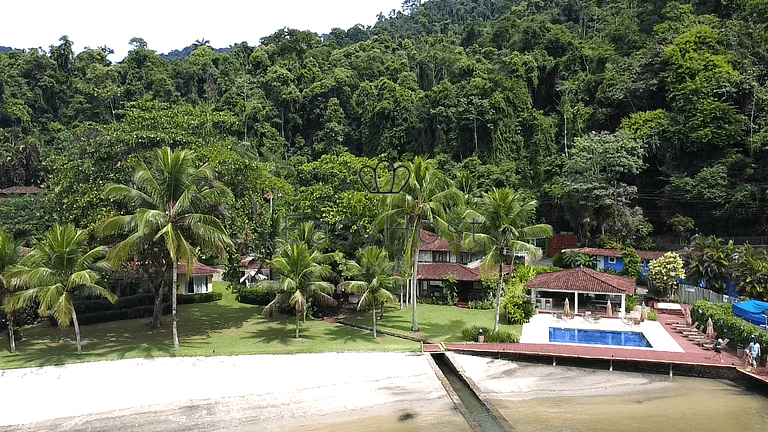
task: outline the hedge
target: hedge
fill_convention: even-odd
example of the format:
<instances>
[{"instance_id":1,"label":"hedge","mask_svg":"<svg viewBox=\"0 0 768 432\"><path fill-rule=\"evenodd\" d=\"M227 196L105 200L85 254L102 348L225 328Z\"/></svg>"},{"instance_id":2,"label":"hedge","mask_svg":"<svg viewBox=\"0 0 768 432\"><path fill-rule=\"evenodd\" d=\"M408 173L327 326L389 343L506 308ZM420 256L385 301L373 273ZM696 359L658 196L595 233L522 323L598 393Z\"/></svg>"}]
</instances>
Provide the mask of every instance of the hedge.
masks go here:
<instances>
[{"instance_id":1,"label":"hedge","mask_svg":"<svg viewBox=\"0 0 768 432\"><path fill-rule=\"evenodd\" d=\"M266 306L275 298L275 294L273 292L257 287L250 288L241 288L237 296L237 301L241 303Z\"/></svg>"},{"instance_id":2,"label":"hedge","mask_svg":"<svg viewBox=\"0 0 768 432\"><path fill-rule=\"evenodd\" d=\"M484 334L484 342L489 343L519 343L519 336L516 334L511 332L500 330L495 335L490 328L473 325L463 328L461 332L463 340L473 342L477 341L477 336L480 329L482 329Z\"/></svg>"},{"instance_id":3,"label":"hedge","mask_svg":"<svg viewBox=\"0 0 768 432\"><path fill-rule=\"evenodd\" d=\"M751 336L755 335L757 340L762 347L768 346L768 333L756 326L743 320L735 315L732 311L732 305L727 303L710 303L705 300L699 300L693 304L691 311L691 319L705 325L710 317L713 321L714 329L718 336L724 337L729 339L736 344L745 346L749 344Z\"/></svg>"},{"instance_id":4,"label":"hedge","mask_svg":"<svg viewBox=\"0 0 768 432\"><path fill-rule=\"evenodd\" d=\"M132 296L121 298L114 304L105 299L93 300L87 300L75 303L79 324L84 325L131 319L138 319L152 317L154 310L154 293L142 293ZM224 294L220 292L211 292L185 295L177 295L177 304L205 303L220 300ZM164 297L162 314L167 315L171 313L170 297L167 293ZM49 323L56 327L57 323L53 317L49 317Z\"/></svg>"}]
</instances>

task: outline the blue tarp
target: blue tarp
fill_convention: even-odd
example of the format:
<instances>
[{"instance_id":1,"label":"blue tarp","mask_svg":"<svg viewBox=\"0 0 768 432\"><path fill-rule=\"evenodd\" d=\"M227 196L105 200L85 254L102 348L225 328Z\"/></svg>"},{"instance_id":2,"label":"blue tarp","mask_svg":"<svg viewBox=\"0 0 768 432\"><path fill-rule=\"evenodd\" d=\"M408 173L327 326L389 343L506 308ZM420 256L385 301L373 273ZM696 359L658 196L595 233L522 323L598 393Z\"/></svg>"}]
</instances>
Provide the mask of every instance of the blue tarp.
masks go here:
<instances>
[{"instance_id":1,"label":"blue tarp","mask_svg":"<svg viewBox=\"0 0 768 432\"><path fill-rule=\"evenodd\" d=\"M734 314L754 324L761 325L765 325L766 321L766 316L762 313L768 309L768 303L755 300L749 300L749 301L738 303L733 303L732 310Z\"/></svg>"}]
</instances>

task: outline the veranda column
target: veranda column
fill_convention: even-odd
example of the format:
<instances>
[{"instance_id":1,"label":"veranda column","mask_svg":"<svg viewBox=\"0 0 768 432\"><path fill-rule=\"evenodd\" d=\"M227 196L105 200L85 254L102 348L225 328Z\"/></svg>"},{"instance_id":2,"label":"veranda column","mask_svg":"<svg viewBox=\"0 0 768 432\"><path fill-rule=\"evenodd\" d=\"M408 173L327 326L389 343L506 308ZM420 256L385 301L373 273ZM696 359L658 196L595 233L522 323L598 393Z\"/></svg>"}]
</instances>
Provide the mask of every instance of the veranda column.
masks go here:
<instances>
[{"instance_id":1,"label":"veranda column","mask_svg":"<svg viewBox=\"0 0 768 432\"><path fill-rule=\"evenodd\" d=\"M625 314L626 296L626 294L621 294L621 305L620 316L622 316L622 318Z\"/></svg>"},{"instance_id":2,"label":"veranda column","mask_svg":"<svg viewBox=\"0 0 768 432\"><path fill-rule=\"evenodd\" d=\"M578 314L579 307L578 302L578 291L575 291L574 295L575 295L574 308L573 315Z\"/></svg>"}]
</instances>

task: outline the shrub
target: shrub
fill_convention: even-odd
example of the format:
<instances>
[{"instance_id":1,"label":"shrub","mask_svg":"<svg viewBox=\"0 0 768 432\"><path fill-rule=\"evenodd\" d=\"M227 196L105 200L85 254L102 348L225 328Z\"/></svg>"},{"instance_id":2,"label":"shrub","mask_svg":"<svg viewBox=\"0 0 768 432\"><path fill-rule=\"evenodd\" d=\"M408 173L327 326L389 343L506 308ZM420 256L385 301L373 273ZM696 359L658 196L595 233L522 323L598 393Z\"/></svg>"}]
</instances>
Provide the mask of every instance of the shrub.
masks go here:
<instances>
[{"instance_id":1,"label":"shrub","mask_svg":"<svg viewBox=\"0 0 768 432\"><path fill-rule=\"evenodd\" d=\"M497 333L493 335L492 329L486 327L476 326L474 325L463 328L461 332L463 340L468 341L477 341L477 336L480 329L482 329L484 334L484 341L488 343L515 343L519 342L519 337L517 334L507 331L501 330Z\"/></svg>"},{"instance_id":2,"label":"shrub","mask_svg":"<svg viewBox=\"0 0 768 432\"><path fill-rule=\"evenodd\" d=\"M450 305L448 301L437 298L427 297L418 297L417 299L417 303L419 304L440 305Z\"/></svg>"},{"instance_id":3,"label":"shrub","mask_svg":"<svg viewBox=\"0 0 768 432\"><path fill-rule=\"evenodd\" d=\"M658 321L658 314L656 310L654 309L650 309L647 314L647 318L650 320L654 321Z\"/></svg>"},{"instance_id":4,"label":"shrub","mask_svg":"<svg viewBox=\"0 0 768 432\"><path fill-rule=\"evenodd\" d=\"M736 344L741 345L748 345L751 335L755 335L757 340L764 347L768 342L768 332L762 330L758 327L739 318L732 311L732 306L727 303L710 303L705 300L699 300L693 304L691 311L691 318L697 322L704 324L710 318L712 319L715 331L719 336L728 338Z\"/></svg>"},{"instance_id":5,"label":"shrub","mask_svg":"<svg viewBox=\"0 0 768 432\"><path fill-rule=\"evenodd\" d=\"M17 329L23 326L34 324L39 319L37 302L33 302L33 304L28 305L15 311L14 326ZM7 323L8 319L4 310L0 307L0 331L4 331L7 330Z\"/></svg>"},{"instance_id":6,"label":"shrub","mask_svg":"<svg viewBox=\"0 0 768 432\"><path fill-rule=\"evenodd\" d=\"M471 309L487 310L495 308L495 304L493 300L473 300L475 301L470 301L468 304L468 308Z\"/></svg>"},{"instance_id":7,"label":"shrub","mask_svg":"<svg viewBox=\"0 0 768 432\"><path fill-rule=\"evenodd\" d=\"M535 306L531 299L524 295L516 294L508 295L503 299L502 304L507 316L508 322L512 324L523 324L528 322L535 313Z\"/></svg>"},{"instance_id":8,"label":"shrub","mask_svg":"<svg viewBox=\"0 0 768 432\"><path fill-rule=\"evenodd\" d=\"M628 296L626 297L625 306L625 310L629 312L631 312L637 306L638 302L638 296L636 295L631 295L633 296Z\"/></svg>"},{"instance_id":9,"label":"shrub","mask_svg":"<svg viewBox=\"0 0 768 432\"><path fill-rule=\"evenodd\" d=\"M553 258L553 266L566 269L573 268L584 267L594 269L596 268L596 264L594 258L590 255L574 251L558 252Z\"/></svg>"},{"instance_id":10,"label":"shrub","mask_svg":"<svg viewBox=\"0 0 768 432\"><path fill-rule=\"evenodd\" d=\"M624 269L622 273L636 280L641 276L642 269L641 264L642 262L635 249L631 248L627 248L623 250L622 254L624 265Z\"/></svg>"},{"instance_id":11,"label":"shrub","mask_svg":"<svg viewBox=\"0 0 768 432\"><path fill-rule=\"evenodd\" d=\"M275 299L275 294L272 292L263 288L257 287L253 287L249 288L241 288L237 296L237 301L241 303L266 306L273 300Z\"/></svg>"},{"instance_id":12,"label":"shrub","mask_svg":"<svg viewBox=\"0 0 768 432\"><path fill-rule=\"evenodd\" d=\"M206 303L221 300L223 297L223 293L216 291L206 293L196 294L195 303Z\"/></svg>"}]
</instances>

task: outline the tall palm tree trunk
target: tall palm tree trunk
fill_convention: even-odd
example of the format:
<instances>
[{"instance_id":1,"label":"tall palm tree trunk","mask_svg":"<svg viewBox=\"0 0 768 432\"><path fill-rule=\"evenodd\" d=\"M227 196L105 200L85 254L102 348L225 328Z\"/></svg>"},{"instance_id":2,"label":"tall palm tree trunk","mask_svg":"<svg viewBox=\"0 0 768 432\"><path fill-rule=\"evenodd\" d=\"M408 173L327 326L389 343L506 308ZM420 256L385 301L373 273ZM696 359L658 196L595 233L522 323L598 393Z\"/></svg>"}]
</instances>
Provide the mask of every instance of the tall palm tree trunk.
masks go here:
<instances>
[{"instance_id":1,"label":"tall palm tree trunk","mask_svg":"<svg viewBox=\"0 0 768 432\"><path fill-rule=\"evenodd\" d=\"M419 326L417 318L417 279L418 261L414 255L413 272L411 282L411 288L413 308L412 323L412 332L419 332Z\"/></svg>"},{"instance_id":2,"label":"tall palm tree trunk","mask_svg":"<svg viewBox=\"0 0 768 432\"><path fill-rule=\"evenodd\" d=\"M503 259L501 259L499 267L499 278L497 290L496 303L495 323L493 332L494 334L498 333L499 326L500 312L501 295L503 284L502 270L503 266Z\"/></svg>"},{"instance_id":3,"label":"tall palm tree trunk","mask_svg":"<svg viewBox=\"0 0 768 432\"><path fill-rule=\"evenodd\" d=\"M165 282L163 282L157 287L157 291L155 293L155 301L152 320L150 327L153 330L158 330L161 326L161 318L163 306L162 301L164 293ZM168 279L162 278L164 280Z\"/></svg>"},{"instance_id":4,"label":"tall palm tree trunk","mask_svg":"<svg viewBox=\"0 0 768 432\"><path fill-rule=\"evenodd\" d=\"M179 344L177 328L177 295L178 275L177 273L178 269L178 264L174 259L173 261L172 287L171 294L172 310L173 326L172 324L173 332L173 336L174 348L179 348ZM188 276L192 273L192 269L188 267L187 272Z\"/></svg>"},{"instance_id":5,"label":"tall palm tree trunk","mask_svg":"<svg viewBox=\"0 0 768 432\"><path fill-rule=\"evenodd\" d=\"M377 332L376 313L376 306L374 303L373 312L373 334L374 340L377 336Z\"/></svg>"},{"instance_id":6,"label":"tall palm tree trunk","mask_svg":"<svg viewBox=\"0 0 768 432\"><path fill-rule=\"evenodd\" d=\"M296 312L296 321L295 338L298 339L299 339L299 335L300 319L300 315L298 309Z\"/></svg>"},{"instance_id":7,"label":"tall palm tree trunk","mask_svg":"<svg viewBox=\"0 0 768 432\"><path fill-rule=\"evenodd\" d=\"M10 349L11 353L15 353L16 351L15 340L14 329L13 324L14 312L9 312L7 316L8 316L8 329L9 335Z\"/></svg>"},{"instance_id":8,"label":"tall palm tree trunk","mask_svg":"<svg viewBox=\"0 0 768 432\"><path fill-rule=\"evenodd\" d=\"M82 354L81 338L79 325L76 314L76 313L73 307L72 314L73 324L76 337L76 341L77 349L78 354Z\"/></svg>"}]
</instances>

